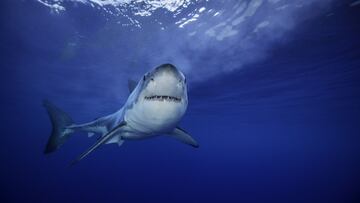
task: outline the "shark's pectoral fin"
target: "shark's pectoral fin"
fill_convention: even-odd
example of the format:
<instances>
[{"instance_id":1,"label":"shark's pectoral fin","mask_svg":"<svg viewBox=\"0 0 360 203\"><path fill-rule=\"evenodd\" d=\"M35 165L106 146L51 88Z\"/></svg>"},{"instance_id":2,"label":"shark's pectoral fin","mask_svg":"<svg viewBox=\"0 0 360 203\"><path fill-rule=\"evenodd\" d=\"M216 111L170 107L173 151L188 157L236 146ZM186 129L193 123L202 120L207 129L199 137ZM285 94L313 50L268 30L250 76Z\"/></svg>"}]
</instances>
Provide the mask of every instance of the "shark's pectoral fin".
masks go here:
<instances>
[{"instance_id":1,"label":"shark's pectoral fin","mask_svg":"<svg viewBox=\"0 0 360 203\"><path fill-rule=\"evenodd\" d=\"M112 136L117 136L117 134L121 131L124 126L126 126L126 122L123 122L121 123L106 134L99 139L98 138L97 142L86 151L83 153L77 158L72 162L71 161L71 165L73 165L75 164L84 158L92 152L97 148L103 144L104 144L108 141L114 137Z\"/></svg>"},{"instance_id":2,"label":"shark's pectoral fin","mask_svg":"<svg viewBox=\"0 0 360 203\"><path fill-rule=\"evenodd\" d=\"M173 132L169 134L169 136L174 138L184 143L192 146L196 148L200 147L199 146L199 145L196 140L195 140L184 130L178 127L176 127Z\"/></svg>"}]
</instances>

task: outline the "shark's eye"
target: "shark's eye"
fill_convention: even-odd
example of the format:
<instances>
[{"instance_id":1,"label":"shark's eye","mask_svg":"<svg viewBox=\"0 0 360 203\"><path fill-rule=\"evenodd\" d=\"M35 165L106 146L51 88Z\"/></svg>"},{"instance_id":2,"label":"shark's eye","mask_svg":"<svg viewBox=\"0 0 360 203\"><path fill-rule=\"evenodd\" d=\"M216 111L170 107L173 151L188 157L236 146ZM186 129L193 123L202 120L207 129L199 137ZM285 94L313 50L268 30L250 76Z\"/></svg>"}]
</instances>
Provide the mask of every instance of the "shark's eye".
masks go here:
<instances>
[{"instance_id":1,"label":"shark's eye","mask_svg":"<svg viewBox=\"0 0 360 203\"><path fill-rule=\"evenodd\" d=\"M152 81L154 81L154 78L149 79Z\"/></svg>"}]
</instances>

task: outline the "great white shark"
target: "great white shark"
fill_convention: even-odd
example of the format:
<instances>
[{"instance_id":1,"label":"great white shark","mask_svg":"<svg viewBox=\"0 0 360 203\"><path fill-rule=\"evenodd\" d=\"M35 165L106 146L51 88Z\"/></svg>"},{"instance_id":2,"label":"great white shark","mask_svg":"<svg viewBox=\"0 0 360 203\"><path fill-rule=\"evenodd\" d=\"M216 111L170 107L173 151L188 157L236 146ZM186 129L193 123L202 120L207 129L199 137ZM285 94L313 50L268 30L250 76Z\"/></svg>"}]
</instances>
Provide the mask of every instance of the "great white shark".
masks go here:
<instances>
[{"instance_id":1,"label":"great white shark","mask_svg":"<svg viewBox=\"0 0 360 203\"><path fill-rule=\"evenodd\" d=\"M140 140L155 137L161 135L172 137L184 143L195 147L199 147L198 143L184 130L179 127L178 124L185 113L188 105L187 87L185 75L172 64L163 64L146 73L137 83L134 81L129 81L129 88L130 94L124 106L114 113L94 120L90 122L81 124L74 124L73 120L63 111L48 101L44 101L44 105L49 115L52 125L52 132L45 149L44 153L47 154L55 151L60 148L71 135L78 131L82 131L87 132L89 136L96 134L100 134L100 138L87 150L72 162L72 164L76 163L81 160L103 144L117 143L119 146L123 144L125 140Z\"/></svg>"}]
</instances>

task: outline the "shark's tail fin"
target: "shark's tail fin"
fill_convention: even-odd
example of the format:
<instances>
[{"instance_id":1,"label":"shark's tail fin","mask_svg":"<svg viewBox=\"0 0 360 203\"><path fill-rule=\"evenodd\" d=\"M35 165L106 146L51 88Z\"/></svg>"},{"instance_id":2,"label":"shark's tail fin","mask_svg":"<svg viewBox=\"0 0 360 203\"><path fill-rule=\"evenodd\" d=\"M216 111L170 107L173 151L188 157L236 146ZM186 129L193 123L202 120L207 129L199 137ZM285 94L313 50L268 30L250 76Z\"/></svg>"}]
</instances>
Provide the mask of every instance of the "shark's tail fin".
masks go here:
<instances>
[{"instance_id":1,"label":"shark's tail fin","mask_svg":"<svg viewBox=\"0 0 360 203\"><path fill-rule=\"evenodd\" d=\"M66 128L68 126L72 124L73 124L73 122L71 118L64 112L48 101L46 99L43 103L43 104L47 111L51 121L52 125L52 130L51 135L48 140L44 153L47 154L56 151L59 147L65 143L65 142L73 132L73 130Z\"/></svg>"}]
</instances>

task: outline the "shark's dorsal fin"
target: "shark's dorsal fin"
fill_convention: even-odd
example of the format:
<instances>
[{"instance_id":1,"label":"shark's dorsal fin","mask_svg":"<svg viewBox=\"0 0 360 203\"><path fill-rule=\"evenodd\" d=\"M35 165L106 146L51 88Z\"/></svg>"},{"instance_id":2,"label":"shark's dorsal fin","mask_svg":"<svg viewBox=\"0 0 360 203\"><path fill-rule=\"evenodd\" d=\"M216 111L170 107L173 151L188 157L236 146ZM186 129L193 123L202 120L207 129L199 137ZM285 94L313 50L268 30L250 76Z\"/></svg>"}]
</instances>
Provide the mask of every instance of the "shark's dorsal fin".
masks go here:
<instances>
[{"instance_id":1,"label":"shark's dorsal fin","mask_svg":"<svg viewBox=\"0 0 360 203\"><path fill-rule=\"evenodd\" d=\"M129 79L128 82L128 88L130 93L132 93L132 91L136 88L137 84L137 82L131 79Z\"/></svg>"},{"instance_id":2,"label":"shark's dorsal fin","mask_svg":"<svg viewBox=\"0 0 360 203\"><path fill-rule=\"evenodd\" d=\"M126 122L123 122L121 123L106 134L99 139L98 138L97 142L86 151L83 153L76 159L72 162L71 161L71 165L73 165L75 164L84 158L92 152L97 148L103 144L104 144L109 140L117 133L121 130L122 127L126 126Z\"/></svg>"},{"instance_id":3,"label":"shark's dorsal fin","mask_svg":"<svg viewBox=\"0 0 360 203\"><path fill-rule=\"evenodd\" d=\"M199 146L196 140L195 140L184 130L179 127L176 127L173 131L173 132L168 135L184 143L192 146L196 148L200 147Z\"/></svg>"}]
</instances>

